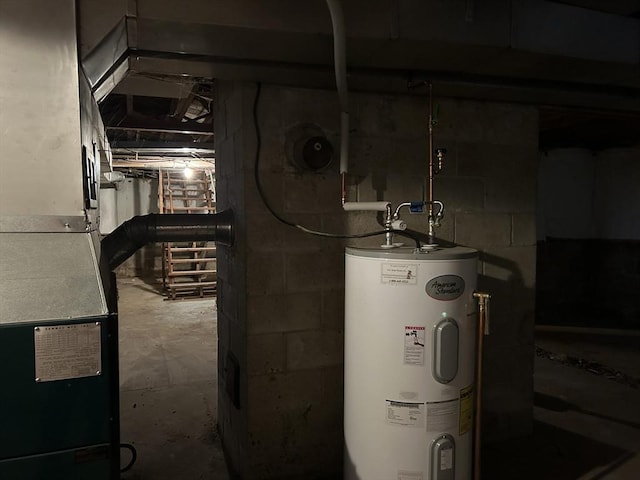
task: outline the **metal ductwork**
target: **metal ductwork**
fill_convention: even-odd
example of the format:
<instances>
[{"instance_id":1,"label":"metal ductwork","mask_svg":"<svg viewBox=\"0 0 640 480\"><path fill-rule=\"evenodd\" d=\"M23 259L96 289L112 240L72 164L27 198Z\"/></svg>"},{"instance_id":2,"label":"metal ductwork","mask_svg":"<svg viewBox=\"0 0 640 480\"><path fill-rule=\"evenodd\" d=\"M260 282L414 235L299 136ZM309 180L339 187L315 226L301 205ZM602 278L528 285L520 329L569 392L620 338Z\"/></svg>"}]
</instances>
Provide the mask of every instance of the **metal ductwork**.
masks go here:
<instances>
[{"instance_id":1,"label":"metal ductwork","mask_svg":"<svg viewBox=\"0 0 640 480\"><path fill-rule=\"evenodd\" d=\"M102 240L102 255L111 270L115 269L140 248L149 243L158 242L203 241L215 241L229 246L233 244L234 235L233 222L234 218L232 210L226 210L220 213L203 215L195 214L150 214L143 216L137 216L124 223Z\"/></svg>"}]
</instances>

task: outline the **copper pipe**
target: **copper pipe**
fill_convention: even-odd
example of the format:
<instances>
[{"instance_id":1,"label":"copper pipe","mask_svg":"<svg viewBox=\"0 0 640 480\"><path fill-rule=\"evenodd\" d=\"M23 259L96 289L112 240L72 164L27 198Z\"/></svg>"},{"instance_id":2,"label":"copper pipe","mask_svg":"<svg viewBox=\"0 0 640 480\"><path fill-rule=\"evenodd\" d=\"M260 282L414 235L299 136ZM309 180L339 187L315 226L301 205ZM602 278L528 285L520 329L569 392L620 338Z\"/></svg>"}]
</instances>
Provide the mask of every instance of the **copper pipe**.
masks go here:
<instances>
[{"instance_id":1,"label":"copper pipe","mask_svg":"<svg viewBox=\"0 0 640 480\"><path fill-rule=\"evenodd\" d=\"M434 178L433 169L433 116L432 93L432 85L430 82L428 86L429 91L428 136L428 142L429 154L427 178L428 178L427 189L427 200L429 207L428 214L430 219L433 215L433 176Z\"/></svg>"},{"instance_id":2,"label":"copper pipe","mask_svg":"<svg viewBox=\"0 0 640 480\"><path fill-rule=\"evenodd\" d=\"M475 382L476 388L475 408L476 414L474 436L474 472L473 476L474 480L481 480L481 430L482 408L482 387L483 365L484 336L489 334L489 322L488 311L490 295L486 293L474 292L473 297L478 300L478 321L477 338Z\"/></svg>"}]
</instances>

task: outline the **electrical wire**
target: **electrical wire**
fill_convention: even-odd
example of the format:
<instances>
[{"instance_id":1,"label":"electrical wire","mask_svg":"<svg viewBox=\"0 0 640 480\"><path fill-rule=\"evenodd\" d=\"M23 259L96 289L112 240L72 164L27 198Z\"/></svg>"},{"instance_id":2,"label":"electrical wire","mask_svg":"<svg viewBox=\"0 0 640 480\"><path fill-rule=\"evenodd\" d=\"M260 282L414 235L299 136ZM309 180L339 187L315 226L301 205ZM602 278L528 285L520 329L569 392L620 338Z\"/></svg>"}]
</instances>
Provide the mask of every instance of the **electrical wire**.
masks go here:
<instances>
[{"instance_id":1,"label":"electrical wire","mask_svg":"<svg viewBox=\"0 0 640 480\"><path fill-rule=\"evenodd\" d=\"M132 468L135 463L137 459L137 452L135 448L132 444L126 443L121 443L120 446L121 450L123 448L130 451L132 456L129 462L126 466L121 468L120 471L122 473L126 472Z\"/></svg>"},{"instance_id":2,"label":"electrical wire","mask_svg":"<svg viewBox=\"0 0 640 480\"><path fill-rule=\"evenodd\" d=\"M339 239L354 239L370 237L392 233L412 239L415 243L418 249L421 247L420 240L418 236L406 231L392 229L375 231L356 234L332 233L314 230L288 220L275 211L269 202L266 196L260 180L259 169L259 165L261 154L261 135L258 117L258 107L261 91L261 82L256 83L256 91L253 104L253 117L256 139L256 146L254 166L254 178L259 195L263 203L273 217L285 225L296 228L305 233L316 236Z\"/></svg>"}]
</instances>

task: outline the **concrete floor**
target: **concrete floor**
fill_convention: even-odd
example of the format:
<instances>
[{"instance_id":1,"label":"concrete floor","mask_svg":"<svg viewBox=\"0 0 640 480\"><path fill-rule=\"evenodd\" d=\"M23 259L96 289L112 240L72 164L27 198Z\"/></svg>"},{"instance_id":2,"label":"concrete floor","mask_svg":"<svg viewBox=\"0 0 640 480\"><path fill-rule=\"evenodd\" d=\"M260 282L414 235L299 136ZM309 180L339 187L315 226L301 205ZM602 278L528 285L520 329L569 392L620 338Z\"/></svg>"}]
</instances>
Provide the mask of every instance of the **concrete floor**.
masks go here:
<instances>
[{"instance_id":1,"label":"concrete floor","mask_svg":"<svg viewBox=\"0 0 640 480\"><path fill-rule=\"evenodd\" d=\"M138 279L118 279L119 290L121 441L133 444L137 450L138 457L134 467L121 478L131 480L190 480L205 479L228 480L220 442L216 432L217 406L217 329L215 299L165 301L156 290L157 286L148 284ZM128 452L122 450L122 466L130 459Z\"/></svg>"},{"instance_id":2,"label":"concrete floor","mask_svg":"<svg viewBox=\"0 0 640 480\"><path fill-rule=\"evenodd\" d=\"M210 479L229 480L215 427L217 415L216 320L214 299L165 301L152 286L137 279L120 279L120 333L121 411L122 441L134 444L139 452L135 467L121 477L128 480ZM488 480L638 480L640 476L640 336L586 336L547 333L538 335L537 346L554 354L536 357L534 404L534 433L530 437L484 446L483 477ZM590 368L590 364L575 365L565 360L575 358L587 359L611 368L603 374L601 368ZM622 380L607 373L612 370L626 374ZM123 464L127 454L123 450Z\"/></svg>"}]
</instances>

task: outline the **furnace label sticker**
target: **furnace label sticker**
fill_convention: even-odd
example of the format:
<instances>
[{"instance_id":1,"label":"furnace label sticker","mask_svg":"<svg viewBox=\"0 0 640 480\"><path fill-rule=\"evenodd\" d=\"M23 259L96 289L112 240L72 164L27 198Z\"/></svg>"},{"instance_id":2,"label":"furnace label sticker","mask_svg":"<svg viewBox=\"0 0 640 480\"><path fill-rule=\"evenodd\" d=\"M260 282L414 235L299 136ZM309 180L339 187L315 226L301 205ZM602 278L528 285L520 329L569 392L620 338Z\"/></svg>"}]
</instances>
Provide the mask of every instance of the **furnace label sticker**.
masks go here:
<instances>
[{"instance_id":1,"label":"furnace label sticker","mask_svg":"<svg viewBox=\"0 0 640 480\"><path fill-rule=\"evenodd\" d=\"M381 280L383 284L398 285L416 285L417 283L418 264L412 264L382 263L381 268Z\"/></svg>"},{"instance_id":2,"label":"furnace label sticker","mask_svg":"<svg viewBox=\"0 0 640 480\"><path fill-rule=\"evenodd\" d=\"M421 326L405 326L404 331L404 365L416 365L423 366L425 362L425 327Z\"/></svg>"},{"instance_id":3,"label":"furnace label sticker","mask_svg":"<svg viewBox=\"0 0 640 480\"><path fill-rule=\"evenodd\" d=\"M436 402L427 402L427 432L440 432L455 431L458 426L459 403L458 398L454 398L454 399Z\"/></svg>"},{"instance_id":4,"label":"furnace label sticker","mask_svg":"<svg viewBox=\"0 0 640 480\"><path fill-rule=\"evenodd\" d=\"M35 362L35 382L42 382L101 375L101 325L99 321L81 324L71 324L48 326L38 326L34 328Z\"/></svg>"},{"instance_id":5,"label":"furnace label sticker","mask_svg":"<svg viewBox=\"0 0 640 480\"><path fill-rule=\"evenodd\" d=\"M424 428L425 424L425 404L421 402L401 402L389 400L386 400L386 422L390 424L409 427L420 428Z\"/></svg>"},{"instance_id":6,"label":"furnace label sticker","mask_svg":"<svg viewBox=\"0 0 640 480\"><path fill-rule=\"evenodd\" d=\"M422 472L412 471L398 471L397 480L423 480L423 474Z\"/></svg>"},{"instance_id":7,"label":"furnace label sticker","mask_svg":"<svg viewBox=\"0 0 640 480\"><path fill-rule=\"evenodd\" d=\"M460 392L459 433L460 437L471 430L473 425L473 396L474 398L473 392L474 390L473 385L471 385L460 390Z\"/></svg>"}]
</instances>

